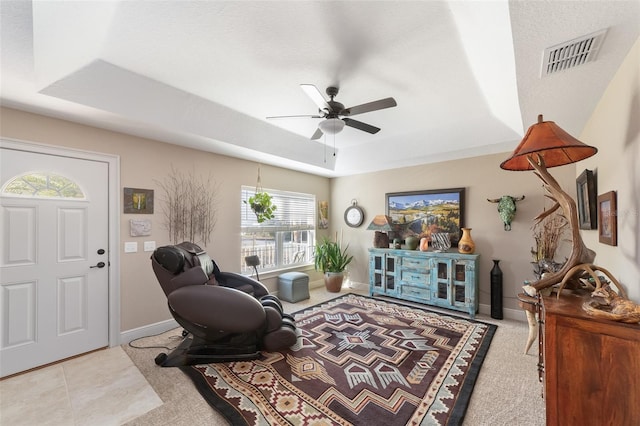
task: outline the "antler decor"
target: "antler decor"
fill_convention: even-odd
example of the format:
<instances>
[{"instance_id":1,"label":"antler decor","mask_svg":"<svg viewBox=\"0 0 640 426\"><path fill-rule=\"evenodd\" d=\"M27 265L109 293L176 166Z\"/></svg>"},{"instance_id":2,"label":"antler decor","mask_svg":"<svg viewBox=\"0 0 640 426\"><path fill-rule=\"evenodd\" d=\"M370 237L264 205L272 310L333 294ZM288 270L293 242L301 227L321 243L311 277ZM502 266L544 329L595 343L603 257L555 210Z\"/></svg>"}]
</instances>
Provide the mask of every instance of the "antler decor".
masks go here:
<instances>
[{"instance_id":1,"label":"antler decor","mask_svg":"<svg viewBox=\"0 0 640 426\"><path fill-rule=\"evenodd\" d=\"M595 258L596 253L585 245L580 235L577 208L575 201L562 189L557 181L547 170L543 157L538 154L534 154L536 158L532 155L527 156L528 161L535 170L535 174L542 180L544 188L547 192L546 197L556 202L550 209L546 210L537 216L534 220L538 223L558 209L562 209L562 214L568 221L570 226L572 239L572 249L569 257L560 270L550 274L533 284L522 287L526 293L531 296L535 296L538 291L552 286L561 282L566 274L575 266L586 263L591 264Z\"/></svg>"},{"instance_id":2,"label":"antler decor","mask_svg":"<svg viewBox=\"0 0 640 426\"><path fill-rule=\"evenodd\" d=\"M606 269L593 264L579 264L570 269L561 281L558 289L557 298L559 298L561 291L566 283L572 278L579 273L588 274L595 284L595 290L599 290L602 286L600 278L595 272L600 272L615 285L622 298L629 299L624 289L616 278ZM580 280L588 284L588 280L581 278Z\"/></svg>"},{"instance_id":3,"label":"antler decor","mask_svg":"<svg viewBox=\"0 0 640 426\"><path fill-rule=\"evenodd\" d=\"M554 167L574 163L597 154L597 148L585 144L569 134L552 121L544 121L541 113L538 117L538 122L530 126L525 136L513 153L511 157L499 164L502 169L515 171L534 170L536 175L542 180L546 192L545 196L549 198L555 202L551 209L545 211L535 218L537 223L560 208L563 215L570 225L573 245L570 256L561 269L548 275L531 285L524 286L524 291L531 296L535 296L537 292L561 282L567 272L577 265L585 263L592 264L596 253L585 246L580 235L576 202L565 192L561 188L559 184L547 171L547 167Z\"/></svg>"},{"instance_id":4,"label":"antler decor","mask_svg":"<svg viewBox=\"0 0 640 426\"><path fill-rule=\"evenodd\" d=\"M531 155L527 156L529 163L535 170L534 174L540 178L547 193L545 196L556 202L552 207L536 216L534 220L538 223L543 219L558 209L562 209L562 214L569 223L571 230L571 239L573 242L571 249L571 253L562 268L558 271L550 274L533 284L524 286L523 289L529 296L535 296L537 292L545 288L550 287L561 282L567 272L575 266L584 263L592 263L596 256L596 253L585 245L580 234L580 225L578 221L578 208L573 198L563 190L557 180L548 172L543 159L541 155L535 154L537 160Z\"/></svg>"}]
</instances>

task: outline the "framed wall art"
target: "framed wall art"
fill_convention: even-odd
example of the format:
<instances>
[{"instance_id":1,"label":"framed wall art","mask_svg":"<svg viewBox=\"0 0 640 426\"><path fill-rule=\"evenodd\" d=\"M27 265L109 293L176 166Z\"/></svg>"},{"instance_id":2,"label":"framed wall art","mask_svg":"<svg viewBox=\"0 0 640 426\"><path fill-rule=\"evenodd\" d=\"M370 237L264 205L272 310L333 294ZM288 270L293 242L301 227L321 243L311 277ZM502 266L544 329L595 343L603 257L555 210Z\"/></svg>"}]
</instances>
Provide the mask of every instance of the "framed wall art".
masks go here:
<instances>
[{"instance_id":1,"label":"framed wall art","mask_svg":"<svg viewBox=\"0 0 640 426\"><path fill-rule=\"evenodd\" d=\"M460 229L464 227L465 207L465 188L452 188L444 189L391 193L386 193L386 214L391 217L394 224L398 226L398 235L388 235L392 238L404 238L410 235L425 236L435 233L449 233L453 245L457 245L461 235Z\"/></svg>"},{"instance_id":2,"label":"framed wall art","mask_svg":"<svg viewBox=\"0 0 640 426\"><path fill-rule=\"evenodd\" d=\"M615 246L617 245L617 216L616 193L615 191L610 191L600 195L599 194L597 203L598 205L598 224L599 242L610 245Z\"/></svg>"},{"instance_id":3,"label":"framed wall art","mask_svg":"<svg viewBox=\"0 0 640 426\"><path fill-rule=\"evenodd\" d=\"M590 230L597 229L597 203L596 196L597 192L595 176L591 170L585 169L579 176L576 181L578 218L580 229Z\"/></svg>"},{"instance_id":4,"label":"framed wall art","mask_svg":"<svg viewBox=\"0 0 640 426\"><path fill-rule=\"evenodd\" d=\"M134 237L139 236L147 236L151 235L151 230L152 228L150 219L140 219L142 220L134 219L130 219L130 236Z\"/></svg>"},{"instance_id":5,"label":"framed wall art","mask_svg":"<svg viewBox=\"0 0 640 426\"><path fill-rule=\"evenodd\" d=\"M129 188L124 187L123 211L124 213L143 214L152 214L154 209L154 191L149 189Z\"/></svg>"}]
</instances>

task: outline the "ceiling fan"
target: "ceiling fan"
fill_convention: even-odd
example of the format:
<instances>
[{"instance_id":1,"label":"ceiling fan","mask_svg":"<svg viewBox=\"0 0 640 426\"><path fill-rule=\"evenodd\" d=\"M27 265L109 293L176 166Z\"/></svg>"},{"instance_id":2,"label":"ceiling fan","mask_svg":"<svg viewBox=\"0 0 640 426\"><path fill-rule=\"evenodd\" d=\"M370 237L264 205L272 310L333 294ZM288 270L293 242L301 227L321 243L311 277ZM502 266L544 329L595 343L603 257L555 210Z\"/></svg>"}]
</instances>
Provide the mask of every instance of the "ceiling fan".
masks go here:
<instances>
[{"instance_id":1,"label":"ceiling fan","mask_svg":"<svg viewBox=\"0 0 640 426\"><path fill-rule=\"evenodd\" d=\"M334 97L338 94L339 88L333 86L327 87L326 92L330 99L328 102L314 84L301 84L301 88L312 100L318 107L319 114L313 115L301 115L279 116L266 117L267 119L286 118L325 118L319 123L318 128L311 137L312 141L318 139L324 134L336 134L343 130L345 125L359 130L374 134L381 130L380 128L349 118L350 116L397 106L396 101L390 97L351 107L345 108L343 104L334 100Z\"/></svg>"}]
</instances>

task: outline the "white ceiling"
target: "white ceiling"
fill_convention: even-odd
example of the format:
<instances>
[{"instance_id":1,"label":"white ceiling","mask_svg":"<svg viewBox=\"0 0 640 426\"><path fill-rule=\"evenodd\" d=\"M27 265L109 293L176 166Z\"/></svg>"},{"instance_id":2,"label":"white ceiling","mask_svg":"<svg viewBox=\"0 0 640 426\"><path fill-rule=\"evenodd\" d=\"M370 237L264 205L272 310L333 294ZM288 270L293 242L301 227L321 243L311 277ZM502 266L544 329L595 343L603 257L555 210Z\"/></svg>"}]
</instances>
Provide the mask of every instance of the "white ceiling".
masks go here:
<instances>
[{"instance_id":1,"label":"white ceiling","mask_svg":"<svg viewBox=\"0 0 640 426\"><path fill-rule=\"evenodd\" d=\"M1 97L2 105L154 139L327 176L339 176L513 150L540 113L577 137L622 61L640 34L640 1L630 1L194 1L0 1L1 27ZM348 107L392 96L399 106L354 117L382 129L376 136L348 127L338 135L310 141L320 119L302 118L267 120L267 116L317 113L317 108L299 87L301 83L315 84L321 91L332 84L341 88L336 100ZM551 76L541 77L542 54L545 48L603 29L608 31L595 61Z\"/></svg>"}]
</instances>

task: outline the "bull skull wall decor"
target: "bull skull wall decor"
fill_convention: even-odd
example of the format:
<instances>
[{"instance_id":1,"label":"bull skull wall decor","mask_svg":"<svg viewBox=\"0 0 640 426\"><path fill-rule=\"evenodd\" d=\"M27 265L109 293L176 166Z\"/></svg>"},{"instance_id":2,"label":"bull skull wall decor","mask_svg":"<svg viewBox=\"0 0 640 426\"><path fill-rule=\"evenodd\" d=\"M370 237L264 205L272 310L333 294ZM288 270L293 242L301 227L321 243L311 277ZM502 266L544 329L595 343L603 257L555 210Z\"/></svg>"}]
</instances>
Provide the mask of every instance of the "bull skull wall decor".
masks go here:
<instances>
[{"instance_id":1,"label":"bull skull wall decor","mask_svg":"<svg viewBox=\"0 0 640 426\"><path fill-rule=\"evenodd\" d=\"M489 202L498 204L498 210L500 217L503 222L505 231L511 231L511 223L515 217L516 209L516 202L520 201L525 199L525 196L520 197L516 197L505 195L501 197L493 199L487 199Z\"/></svg>"}]
</instances>

